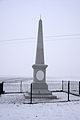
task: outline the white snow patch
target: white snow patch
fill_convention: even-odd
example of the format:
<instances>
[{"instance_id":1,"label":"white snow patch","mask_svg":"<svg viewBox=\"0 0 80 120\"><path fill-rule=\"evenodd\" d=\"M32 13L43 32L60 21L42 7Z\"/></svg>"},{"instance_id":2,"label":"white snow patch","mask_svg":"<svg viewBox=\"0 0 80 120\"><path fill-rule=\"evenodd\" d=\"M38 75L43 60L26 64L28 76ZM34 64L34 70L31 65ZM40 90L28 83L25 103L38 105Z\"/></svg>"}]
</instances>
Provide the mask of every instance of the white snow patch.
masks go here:
<instances>
[{"instance_id":1,"label":"white snow patch","mask_svg":"<svg viewBox=\"0 0 80 120\"><path fill-rule=\"evenodd\" d=\"M3 94L2 96L1 94L0 101L0 120L80 120L80 101L69 102L62 102L53 103L53 100L52 103L46 103L30 104L22 104L26 101L28 103L29 103L29 99L25 99L23 94ZM64 93L53 93L59 97L59 100L65 100L67 99L67 95L66 93L62 94ZM70 95L70 99L74 99L78 100L78 99L80 100L80 97L75 97L77 96Z\"/></svg>"},{"instance_id":2,"label":"white snow patch","mask_svg":"<svg viewBox=\"0 0 80 120\"><path fill-rule=\"evenodd\" d=\"M80 102L70 102L68 103L49 103L33 104L0 104L0 120L80 120Z\"/></svg>"}]
</instances>

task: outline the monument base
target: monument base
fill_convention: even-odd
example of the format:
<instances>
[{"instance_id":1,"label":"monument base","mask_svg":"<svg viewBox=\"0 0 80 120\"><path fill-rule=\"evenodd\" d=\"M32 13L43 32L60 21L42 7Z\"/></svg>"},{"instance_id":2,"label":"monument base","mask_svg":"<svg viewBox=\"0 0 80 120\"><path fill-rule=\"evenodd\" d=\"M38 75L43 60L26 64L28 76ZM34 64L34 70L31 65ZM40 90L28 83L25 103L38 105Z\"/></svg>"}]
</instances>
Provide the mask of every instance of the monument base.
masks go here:
<instances>
[{"instance_id":1,"label":"monument base","mask_svg":"<svg viewBox=\"0 0 80 120\"><path fill-rule=\"evenodd\" d=\"M53 99L57 99L57 96L53 96L51 91L48 90L48 86L45 82L43 83L40 82L36 83L33 82L32 85L32 98L46 98Z\"/></svg>"}]
</instances>

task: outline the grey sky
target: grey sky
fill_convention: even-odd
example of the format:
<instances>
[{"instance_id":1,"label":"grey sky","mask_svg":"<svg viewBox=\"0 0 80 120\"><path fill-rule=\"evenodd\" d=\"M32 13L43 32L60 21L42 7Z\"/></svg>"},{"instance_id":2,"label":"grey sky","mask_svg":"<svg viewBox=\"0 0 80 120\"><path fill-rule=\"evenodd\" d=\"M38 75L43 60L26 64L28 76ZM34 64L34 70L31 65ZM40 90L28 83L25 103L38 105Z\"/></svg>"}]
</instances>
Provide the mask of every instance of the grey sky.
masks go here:
<instances>
[{"instance_id":1,"label":"grey sky","mask_svg":"<svg viewBox=\"0 0 80 120\"><path fill-rule=\"evenodd\" d=\"M35 61L36 49L37 33L38 27L38 23L41 13L43 23L44 39L45 56L45 60L46 64L48 64L47 72L47 76L58 77L65 77L63 78L70 77L80 77L80 35L76 36L56 37L45 37L48 36L65 35L80 34L80 0L0 0L0 76L5 76L3 75L10 76L24 76L31 77L32 75L32 63L33 65ZM25 38L32 38L34 37L36 39L28 39L19 41L5 42L1 42L4 40L22 39Z\"/></svg>"}]
</instances>

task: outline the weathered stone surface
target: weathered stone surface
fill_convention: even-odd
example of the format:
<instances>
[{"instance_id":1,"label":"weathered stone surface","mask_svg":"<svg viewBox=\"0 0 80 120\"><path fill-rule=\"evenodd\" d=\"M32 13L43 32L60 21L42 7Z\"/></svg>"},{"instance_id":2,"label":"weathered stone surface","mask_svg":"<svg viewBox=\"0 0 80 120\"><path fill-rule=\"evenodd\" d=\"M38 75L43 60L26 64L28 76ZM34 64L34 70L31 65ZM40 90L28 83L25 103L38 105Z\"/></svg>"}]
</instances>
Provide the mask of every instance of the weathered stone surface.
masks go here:
<instances>
[{"instance_id":1,"label":"weathered stone surface","mask_svg":"<svg viewBox=\"0 0 80 120\"><path fill-rule=\"evenodd\" d=\"M43 30L42 25L42 21L40 18L39 22L38 33L37 44L36 57L35 64L32 66L33 70L33 76L32 91L32 97L37 98L56 98L56 96L53 96L51 92L51 91L48 90L48 86L46 82L46 69L48 66L49 65L45 65L44 58L44 52L43 37Z\"/></svg>"}]
</instances>

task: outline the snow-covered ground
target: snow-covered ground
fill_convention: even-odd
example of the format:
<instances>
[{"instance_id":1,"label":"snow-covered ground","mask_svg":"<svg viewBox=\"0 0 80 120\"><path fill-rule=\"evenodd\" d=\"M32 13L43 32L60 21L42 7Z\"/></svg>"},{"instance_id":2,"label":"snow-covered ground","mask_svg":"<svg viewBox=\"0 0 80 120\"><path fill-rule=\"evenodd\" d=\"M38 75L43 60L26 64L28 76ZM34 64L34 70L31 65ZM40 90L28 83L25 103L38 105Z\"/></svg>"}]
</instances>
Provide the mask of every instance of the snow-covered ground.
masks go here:
<instances>
[{"instance_id":1,"label":"snow-covered ground","mask_svg":"<svg viewBox=\"0 0 80 120\"><path fill-rule=\"evenodd\" d=\"M29 93L23 93L25 94L21 93L18 93L14 94L2 94L0 97L0 104L25 104L30 103L30 99L28 98L30 98L28 94ZM41 98L38 99L37 97L37 99L33 98L32 101L34 103L49 103L62 102L66 102L68 99L68 94L64 92L53 92L53 96L57 96L57 99L50 99L46 98L48 99L44 98L43 99ZM70 94L70 98L69 96L70 101L80 101L80 96L75 96ZM26 100L25 98L25 95L28 96Z\"/></svg>"},{"instance_id":2,"label":"snow-covered ground","mask_svg":"<svg viewBox=\"0 0 80 120\"><path fill-rule=\"evenodd\" d=\"M79 102L74 102L58 103L48 103L32 104L0 104L0 120L80 120L80 102L78 101Z\"/></svg>"},{"instance_id":3,"label":"snow-covered ground","mask_svg":"<svg viewBox=\"0 0 80 120\"><path fill-rule=\"evenodd\" d=\"M25 104L30 102L29 99L25 99L23 94L3 94L2 96L1 94L0 101L0 120L80 120L80 101L61 102L57 102L51 101L51 103L46 103L30 104ZM65 93L54 93L54 95L57 95L59 101L62 101L67 100L67 94ZM75 96L71 95L70 94L70 99L73 100L80 100L80 97Z\"/></svg>"},{"instance_id":4,"label":"snow-covered ground","mask_svg":"<svg viewBox=\"0 0 80 120\"><path fill-rule=\"evenodd\" d=\"M4 94L0 96L0 120L80 120L80 97L78 96L70 95L70 102L67 102L68 98L68 94L63 92L54 92L53 95L57 96L57 99L33 99L33 103L36 103L34 104L27 104L30 103L30 99L25 99L24 95L23 93L17 94ZM15 85L14 81L13 83L4 83L4 91L9 92L19 92L20 90L20 82ZM56 87L57 90L61 90L62 89L62 85L61 82L57 82L56 86L53 87L52 83L49 83L49 86L48 86L50 90L54 88ZM23 87L22 85L23 91L28 91L26 90L30 89L30 85L24 83L23 81ZM75 89L75 86L74 87Z\"/></svg>"}]
</instances>

